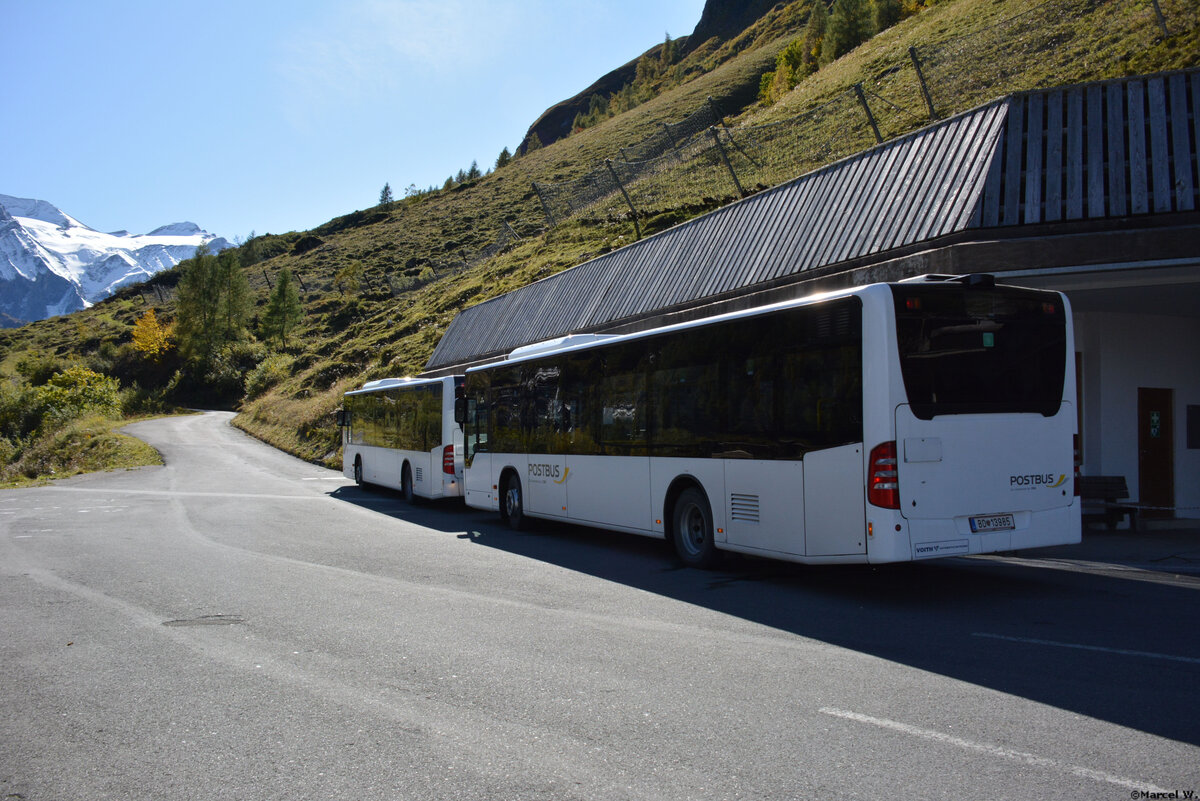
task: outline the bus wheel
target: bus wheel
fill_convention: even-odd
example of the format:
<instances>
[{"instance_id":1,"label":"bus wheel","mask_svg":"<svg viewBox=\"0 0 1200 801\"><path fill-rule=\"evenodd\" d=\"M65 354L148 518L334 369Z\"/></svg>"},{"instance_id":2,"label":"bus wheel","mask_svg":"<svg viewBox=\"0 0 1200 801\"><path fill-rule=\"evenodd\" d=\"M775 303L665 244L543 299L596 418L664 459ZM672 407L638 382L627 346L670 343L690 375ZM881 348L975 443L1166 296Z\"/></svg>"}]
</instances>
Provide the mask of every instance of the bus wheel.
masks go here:
<instances>
[{"instance_id":1,"label":"bus wheel","mask_svg":"<svg viewBox=\"0 0 1200 801\"><path fill-rule=\"evenodd\" d=\"M719 552L715 544L711 509L705 494L694 486L684 490L676 501L673 512L673 535L676 552L686 566L697 568L708 568L715 565L719 557Z\"/></svg>"},{"instance_id":2,"label":"bus wheel","mask_svg":"<svg viewBox=\"0 0 1200 801\"><path fill-rule=\"evenodd\" d=\"M406 462L402 469L401 484L401 491L404 501L409 504L414 504L416 499L414 492L411 471L409 466Z\"/></svg>"},{"instance_id":3,"label":"bus wheel","mask_svg":"<svg viewBox=\"0 0 1200 801\"><path fill-rule=\"evenodd\" d=\"M356 457L354 464L354 482L360 487L362 487L364 483L362 462L361 457Z\"/></svg>"},{"instance_id":4,"label":"bus wheel","mask_svg":"<svg viewBox=\"0 0 1200 801\"><path fill-rule=\"evenodd\" d=\"M502 504L501 516L513 530L524 530L529 522L523 512L523 499L519 477L513 475L506 482L504 492L501 500Z\"/></svg>"}]
</instances>

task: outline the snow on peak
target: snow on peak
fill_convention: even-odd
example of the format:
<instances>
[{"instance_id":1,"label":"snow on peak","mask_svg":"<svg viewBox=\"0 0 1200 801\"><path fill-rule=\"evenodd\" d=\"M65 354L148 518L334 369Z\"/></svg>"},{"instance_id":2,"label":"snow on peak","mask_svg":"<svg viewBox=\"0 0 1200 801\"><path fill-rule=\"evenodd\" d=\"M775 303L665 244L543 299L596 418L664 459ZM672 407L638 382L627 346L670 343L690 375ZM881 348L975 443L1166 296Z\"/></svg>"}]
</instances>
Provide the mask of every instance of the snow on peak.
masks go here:
<instances>
[{"instance_id":1,"label":"snow on peak","mask_svg":"<svg viewBox=\"0 0 1200 801\"><path fill-rule=\"evenodd\" d=\"M78 310L105 298L124 285L139 282L192 256L198 246L205 243L213 253L231 246L226 240L206 232L193 222L181 222L163 226L146 235L131 235L126 231L105 234L92 229L45 201L0 195L0 312L22 320L34 320Z\"/></svg>"},{"instance_id":2,"label":"snow on peak","mask_svg":"<svg viewBox=\"0 0 1200 801\"><path fill-rule=\"evenodd\" d=\"M162 226L150 232L147 236L190 236L203 235L204 233L200 227L194 223L184 221Z\"/></svg>"},{"instance_id":3,"label":"snow on peak","mask_svg":"<svg viewBox=\"0 0 1200 801\"><path fill-rule=\"evenodd\" d=\"M41 200L21 198L0 194L0 204L11 217L19 217L37 220L65 228L72 227L86 227L48 202Z\"/></svg>"}]
</instances>

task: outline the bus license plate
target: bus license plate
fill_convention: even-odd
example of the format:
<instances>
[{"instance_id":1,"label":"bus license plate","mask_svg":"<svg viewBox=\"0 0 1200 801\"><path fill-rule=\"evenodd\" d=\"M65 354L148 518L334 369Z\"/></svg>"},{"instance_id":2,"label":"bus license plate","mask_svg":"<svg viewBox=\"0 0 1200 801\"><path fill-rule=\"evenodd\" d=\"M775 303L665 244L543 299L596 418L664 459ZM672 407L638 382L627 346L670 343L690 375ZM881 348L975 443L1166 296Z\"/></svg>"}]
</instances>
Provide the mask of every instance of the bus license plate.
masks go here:
<instances>
[{"instance_id":1,"label":"bus license plate","mask_svg":"<svg viewBox=\"0 0 1200 801\"><path fill-rule=\"evenodd\" d=\"M975 516L969 518L970 530L974 533L1011 530L1015 528L1015 522L1012 514L996 514L998 515Z\"/></svg>"}]
</instances>

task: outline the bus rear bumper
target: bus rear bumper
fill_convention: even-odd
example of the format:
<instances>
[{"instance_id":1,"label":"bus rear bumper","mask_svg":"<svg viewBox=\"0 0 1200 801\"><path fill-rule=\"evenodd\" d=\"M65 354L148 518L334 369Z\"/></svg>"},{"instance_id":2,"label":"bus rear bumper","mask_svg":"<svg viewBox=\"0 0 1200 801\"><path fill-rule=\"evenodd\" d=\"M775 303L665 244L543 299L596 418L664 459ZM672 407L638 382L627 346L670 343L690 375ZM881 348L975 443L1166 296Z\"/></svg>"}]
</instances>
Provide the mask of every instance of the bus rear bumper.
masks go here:
<instances>
[{"instance_id":1,"label":"bus rear bumper","mask_svg":"<svg viewBox=\"0 0 1200 801\"><path fill-rule=\"evenodd\" d=\"M1081 523L1078 503L1068 506L1042 511L1013 514L1014 529L973 533L960 519L925 520L917 519L907 521L912 560L990 553L1079 543L1081 539Z\"/></svg>"}]
</instances>

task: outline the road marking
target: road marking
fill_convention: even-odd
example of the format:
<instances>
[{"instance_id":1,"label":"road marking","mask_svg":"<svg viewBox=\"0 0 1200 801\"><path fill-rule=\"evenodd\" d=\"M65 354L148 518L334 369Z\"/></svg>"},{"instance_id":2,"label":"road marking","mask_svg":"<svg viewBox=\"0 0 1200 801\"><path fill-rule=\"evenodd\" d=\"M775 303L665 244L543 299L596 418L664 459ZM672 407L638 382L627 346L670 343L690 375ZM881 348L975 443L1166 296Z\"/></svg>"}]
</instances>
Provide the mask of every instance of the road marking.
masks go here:
<instances>
[{"instance_id":1,"label":"road marking","mask_svg":"<svg viewBox=\"0 0 1200 801\"><path fill-rule=\"evenodd\" d=\"M1149 783L1139 781L1097 770L1074 765L1057 760L986 743L979 743L939 732L891 720L874 717L850 711L825 707L818 710L823 714L868 724L932 741L987 755L1069 774L1122 787L1128 790L1144 791L1152 793L1164 793L1168 791Z\"/></svg>"},{"instance_id":2,"label":"road marking","mask_svg":"<svg viewBox=\"0 0 1200 801\"><path fill-rule=\"evenodd\" d=\"M1192 664L1200 664L1200 658L1180 656L1135 650L1111 648L1030 638L1018 637L978 632L971 634L976 637L1039 645L1107 653L1181 662Z\"/></svg>"},{"instance_id":3,"label":"road marking","mask_svg":"<svg viewBox=\"0 0 1200 801\"><path fill-rule=\"evenodd\" d=\"M234 492L207 492L164 490L118 489L99 489L79 487L53 486L38 488L38 492L51 492L58 491L62 492L91 493L113 495L132 495L174 497L221 498L238 498L288 500L330 500L328 495L297 495L242 493Z\"/></svg>"}]
</instances>

